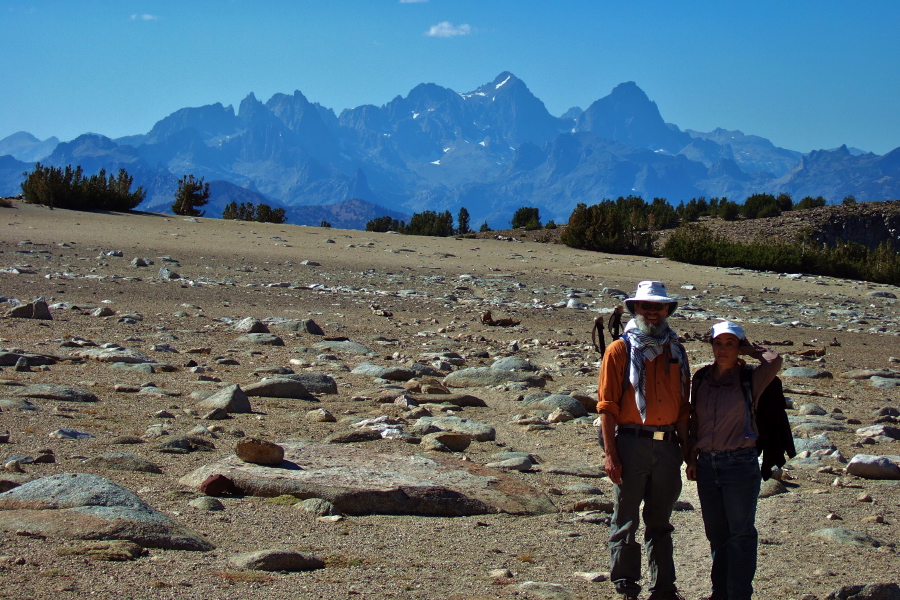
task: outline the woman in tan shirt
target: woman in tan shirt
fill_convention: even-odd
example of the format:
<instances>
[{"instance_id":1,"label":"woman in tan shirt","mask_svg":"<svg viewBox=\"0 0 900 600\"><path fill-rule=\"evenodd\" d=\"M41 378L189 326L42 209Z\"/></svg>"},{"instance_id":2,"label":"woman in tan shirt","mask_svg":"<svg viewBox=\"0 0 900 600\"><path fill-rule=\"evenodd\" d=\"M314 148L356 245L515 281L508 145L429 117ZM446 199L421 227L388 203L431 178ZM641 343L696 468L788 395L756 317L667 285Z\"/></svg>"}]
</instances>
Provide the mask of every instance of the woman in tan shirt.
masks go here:
<instances>
[{"instance_id":1,"label":"woman in tan shirt","mask_svg":"<svg viewBox=\"0 0 900 600\"><path fill-rule=\"evenodd\" d=\"M711 333L714 363L696 374L692 385L690 435L693 450L689 454L686 477L697 482L706 535L709 540L713 562L711 573L712 593L707 600L750 600L753 591L752 582L756 571L758 537L755 520L761 477L756 446L757 430L753 409L762 392L776 376L782 364L782 358L773 352L749 343L742 327L724 320L713 327ZM751 407L742 386L740 373L744 369L751 369ZM760 362L755 368L747 365L740 355L750 356Z\"/></svg>"}]
</instances>

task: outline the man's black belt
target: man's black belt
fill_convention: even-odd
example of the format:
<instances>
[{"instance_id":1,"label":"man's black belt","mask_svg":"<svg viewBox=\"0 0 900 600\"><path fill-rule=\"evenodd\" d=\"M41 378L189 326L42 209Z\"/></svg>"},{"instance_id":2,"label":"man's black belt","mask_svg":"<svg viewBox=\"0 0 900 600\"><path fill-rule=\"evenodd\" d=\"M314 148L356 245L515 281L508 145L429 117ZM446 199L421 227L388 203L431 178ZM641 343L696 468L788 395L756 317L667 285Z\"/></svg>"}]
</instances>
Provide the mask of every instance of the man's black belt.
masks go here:
<instances>
[{"instance_id":1,"label":"man's black belt","mask_svg":"<svg viewBox=\"0 0 900 600\"><path fill-rule=\"evenodd\" d=\"M621 426L617 428L617 434L622 434L633 435L637 437L643 437L652 439L656 441L675 442L679 440L677 432L673 431L659 431L647 429L642 429L638 427L633 427Z\"/></svg>"}]
</instances>

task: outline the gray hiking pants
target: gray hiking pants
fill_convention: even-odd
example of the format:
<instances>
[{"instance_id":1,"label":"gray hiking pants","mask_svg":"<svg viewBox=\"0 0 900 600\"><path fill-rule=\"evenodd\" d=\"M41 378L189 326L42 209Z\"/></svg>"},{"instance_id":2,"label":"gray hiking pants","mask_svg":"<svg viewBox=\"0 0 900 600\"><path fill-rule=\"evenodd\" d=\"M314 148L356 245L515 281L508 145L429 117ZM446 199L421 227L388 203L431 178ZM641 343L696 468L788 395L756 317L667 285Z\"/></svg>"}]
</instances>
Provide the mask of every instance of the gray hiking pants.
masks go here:
<instances>
[{"instance_id":1,"label":"gray hiking pants","mask_svg":"<svg viewBox=\"0 0 900 600\"><path fill-rule=\"evenodd\" d=\"M616 437L618 455L622 463L622 484L613 486L615 507L610 526L609 548L611 557L611 578L618 593L636 595L641 591L641 546L636 539L641 513L644 521L644 545L648 558L651 592L665 592L675 589L675 571L673 553L671 514L682 487L681 473L682 453L679 443L657 440L620 433Z\"/></svg>"}]
</instances>

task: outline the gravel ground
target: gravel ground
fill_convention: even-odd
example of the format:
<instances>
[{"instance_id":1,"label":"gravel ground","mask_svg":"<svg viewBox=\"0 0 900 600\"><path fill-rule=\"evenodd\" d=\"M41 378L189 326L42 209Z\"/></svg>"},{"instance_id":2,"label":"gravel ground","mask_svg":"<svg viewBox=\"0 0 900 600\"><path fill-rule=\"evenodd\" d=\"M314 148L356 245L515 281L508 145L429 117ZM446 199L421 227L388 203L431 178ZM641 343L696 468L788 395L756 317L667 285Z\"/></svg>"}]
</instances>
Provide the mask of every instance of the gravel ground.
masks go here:
<instances>
[{"instance_id":1,"label":"gravel ground","mask_svg":"<svg viewBox=\"0 0 900 600\"><path fill-rule=\"evenodd\" d=\"M481 464L503 449L535 453L542 460L534 471L511 474L550 495L561 512L539 516L484 515L452 518L370 515L328 523L266 498L224 498L224 511L201 511L187 503L199 493L177 484L182 475L232 453L239 432L276 441L320 441L346 425L308 422L303 416L311 407L324 407L336 416L376 416L392 409L357 399L378 387L370 378L349 373L361 361L400 365L429 351L448 349L467 357L467 366L481 366L511 352L510 343L551 377L547 390L592 393L600 365L589 341L593 318L618 302L604 288L632 291L637 280L660 279L684 298L673 325L684 336L707 332L712 316L742 319L752 339L794 342L774 349L786 353L825 347L817 362L791 354L785 364L817 367L838 374L853 369L898 368L900 302L868 295L872 290L899 290L852 281L689 266L656 259L589 253L553 244L476 239L442 239L144 214L94 214L21 205L0 210L0 295L28 302L38 296L83 307L111 307L118 315L93 318L87 310L53 309L53 321L0 318L0 348L69 357L62 343L73 338L118 343L180 368L175 372L150 375L114 370L100 363L67 361L29 372L0 368L0 383L57 383L88 388L101 399L92 405L36 400L39 411L3 410L0 431L10 431L10 444L0 445L0 458L54 449L57 463L24 465L29 476L87 471L82 460L110 451L130 451L161 466L163 474L95 471L129 488L157 509L207 537L217 548L209 552L152 550L135 561L101 562L76 552L85 542L0 531L0 597L227 598L238 596L276 598L615 598L610 582L589 582L575 572L607 572L606 524L588 522L571 507L586 496L566 489L587 482L612 499L610 481L549 473L542 464L603 465L594 426L581 422L560 423L545 431L526 431L509 420L526 411L515 388L469 389L489 406L463 409L463 416L495 426L496 442L473 443L461 456ZM761 540L756 597L774 599L822 598L843 584L897 581L900 490L895 484L846 477L836 464L832 469L788 470L788 493L760 500L758 523ZM203 422L184 412L198 402L190 393L258 381L256 370L273 365L332 375L338 382L338 395L321 395L315 406L296 400L254 399L254 412L223 421L213 451L176 455L158 453L148 444L109 446L115 436L143 435L161 409L175 414L168 427L183 433ZM321 338L304 333L283 333L285 347L249 347L238 343L226 319L255 318L313 319L330 336L342 336L375 349L377 358L340 354L332 361L303 350ZM866 426L874 423L874 410L899 404L899 389L875 389L864 382L840 378L785 382L796 405L813 402ZM682 498L697 509L674 513L679 586L689 599L708 594L709 560L694 483L685 482ZM235 570L227 561L232 555L264 548L292 548L324 559L327 568L300 574ZM809 534L827 526L865 531L882 543L878 550L824 542ZM900 440L859 447L854 433L834 433L832 439L847 459L858 453L899 455ZM141 385L150 381L177 396L149 396L117 391L116 385ZM485 309L522 322L514 328L487 327L479 319ZM93 433L94 439L60 442L47 435L63 426ZM694 368L712 359L706 343L686 342ZM202 381L183 366L193 358L221 382ZM156 274L168 256L182 280L164 281ZM408 444L384 440L367 444L382 451L411 450ZM560 307L571 296L588 306L585 311ZM134 268L128 263L137 256L155 261L152 267ZM764 322L773 311L790 316L780 325ZM122 312L142 315L135 324L118 323ZM215 356L233 356L238 365L217 365ZM168 344L180 353L153 352L154 344ZM525 582L557 584L564 589L533 588ZM191 348L210 348L210 354L185 354Z\"/></svg>"}]
</instances>

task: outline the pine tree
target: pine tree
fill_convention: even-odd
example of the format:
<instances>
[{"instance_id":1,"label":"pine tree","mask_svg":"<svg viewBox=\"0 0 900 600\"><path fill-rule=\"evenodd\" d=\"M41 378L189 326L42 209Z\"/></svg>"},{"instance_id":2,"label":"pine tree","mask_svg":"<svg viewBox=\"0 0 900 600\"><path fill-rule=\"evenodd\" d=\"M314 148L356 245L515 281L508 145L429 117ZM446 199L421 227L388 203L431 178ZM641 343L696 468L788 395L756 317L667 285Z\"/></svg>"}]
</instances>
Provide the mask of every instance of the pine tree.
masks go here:
<instances>
[{"instance_id":1,"label":"pine tree","mask_svg":"<svg viewBox=\"0 0 900 600\"><path fill-rule=\"evenodd\" d=\"M470 217L469 213L465 207L461 207L459 211L458 216L458 220L457 235L463 235L467 234L471 232L470 225Z\"/></svg>"},{"instance_id":2,"label":"pine tree","mask_svg":"<svg viewBox=\"0 0 900 600\"><path fill-rule=\"evenodd\" d=\"M196 208L207 204L210 195L209 188L209 183L204 183L204 179L202 176L198 182L193 175L185 175L179 182L174 204L171 208L174 214L185 216L203 216L204 212Z\"/></svg>"}]
</instances>

